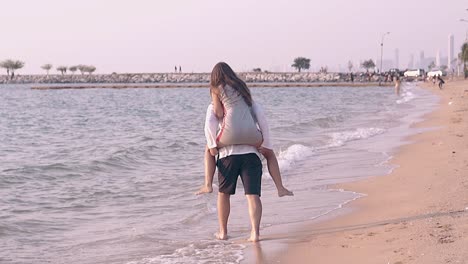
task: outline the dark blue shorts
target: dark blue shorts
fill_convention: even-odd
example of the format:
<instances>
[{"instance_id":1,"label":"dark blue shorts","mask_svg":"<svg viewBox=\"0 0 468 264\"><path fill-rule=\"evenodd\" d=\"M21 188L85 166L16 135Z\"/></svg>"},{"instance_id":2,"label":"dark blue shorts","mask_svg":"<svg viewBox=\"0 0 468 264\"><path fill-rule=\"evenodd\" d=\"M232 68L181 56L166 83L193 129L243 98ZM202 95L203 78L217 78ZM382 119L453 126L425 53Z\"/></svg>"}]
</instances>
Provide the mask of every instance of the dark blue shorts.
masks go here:
<instances>
[{"instance_id":1,"label":"dark blue shorts","mask_svg":"<svg viewBox=\"0 0 468 264\"><path fill-rule=\"evenodd\" d=\"M247 153L249 154L233 155L218 160L217 164L218 170L219 192L229 194L235 194L238 176L240 176L243 183L244 189L246 195L252 194L253 195L261 195L262 162L257 155L253 153Z\"/></svg>"}]
</instances>

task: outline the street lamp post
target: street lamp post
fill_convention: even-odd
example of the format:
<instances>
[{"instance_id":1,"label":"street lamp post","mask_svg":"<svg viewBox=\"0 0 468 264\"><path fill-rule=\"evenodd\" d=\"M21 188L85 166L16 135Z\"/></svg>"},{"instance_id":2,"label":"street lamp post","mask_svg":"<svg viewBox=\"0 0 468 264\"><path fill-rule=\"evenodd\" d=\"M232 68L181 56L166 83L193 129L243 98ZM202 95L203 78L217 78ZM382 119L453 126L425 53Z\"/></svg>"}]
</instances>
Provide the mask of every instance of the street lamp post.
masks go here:
<instances>
[{"instance_id":1,"label":"street lamp post","mask_svg":"<svg viewBox=\"0 0 468 264\"><path fill-rule=\"evenodd\" d=\"M381 84L382 74L383 58L383 49L384 37L389 34L391 33L389 32L387 32L383 34L381 40L381 50L380 67L379 83L379 87Z\"/></svg>"},{"instance_id":2,"label":"street lamp post","mask_svg":"<svg viewBox=\"0 0 468 264\"><path fill-rule=\"evenodd\" d=\"M468 20L466 19L462 19L458 20L461 22L465 22L468 23ZM466 34L465 41L468 41L468 30L467 28Z\"/></svg>"}]
</instances>

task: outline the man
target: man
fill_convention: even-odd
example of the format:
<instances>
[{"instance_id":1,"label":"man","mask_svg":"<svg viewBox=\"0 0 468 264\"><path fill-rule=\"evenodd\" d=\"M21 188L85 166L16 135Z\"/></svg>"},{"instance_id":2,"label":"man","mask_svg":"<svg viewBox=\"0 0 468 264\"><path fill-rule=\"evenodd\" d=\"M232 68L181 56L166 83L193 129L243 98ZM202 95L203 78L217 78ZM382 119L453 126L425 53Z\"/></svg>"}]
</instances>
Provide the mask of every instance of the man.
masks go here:
<instances>
[{"instance_id":1,"label":"man","mask_svg":"<svg viewBox=\"0 0 468 264\"><path fill-rule=\"evenodd\" d=\"M262 204L260 199L261 191L262 165L259 157L261 152L267 158L268 168L277 188L279 197L286 196L291 196L294 194L285 188L282 184L281 176L277 160L270 143L268 125L263 111L259 105L254 103L252 108L263 136L264 140L261 147L257 148L249 145L233 145L224 147L219 149L218 172L219 187L218 200L218 209L219 231L216 238L223 240L227 239L227 225L230 212L230 198L235 192L238 176L240 176L244 185L245 194L248 202L250 220L252 225L249 241L255 242L259 240L259 229L262 212ZM219 122L213 111L212 104L207 109L205 124L205 132L208 148L212 149L216 147L216 132ZM212 192L212 180L215 169L212 161L208 157L205 161L205 185L196 194Z\"/></svg>"}]
</instances>

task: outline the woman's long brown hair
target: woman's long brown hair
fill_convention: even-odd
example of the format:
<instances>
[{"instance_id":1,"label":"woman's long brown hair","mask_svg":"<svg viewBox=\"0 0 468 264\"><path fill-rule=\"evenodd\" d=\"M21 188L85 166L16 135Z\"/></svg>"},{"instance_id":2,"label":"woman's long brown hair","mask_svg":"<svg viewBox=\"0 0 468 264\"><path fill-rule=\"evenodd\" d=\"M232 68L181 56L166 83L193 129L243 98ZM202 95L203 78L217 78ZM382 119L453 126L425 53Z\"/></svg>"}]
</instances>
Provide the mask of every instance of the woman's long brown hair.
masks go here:
<instances>
[{"instance_id":1,"label":"woman's long brown hair","mask_svg":"<svg viewBox=\"0 0 468 264\"><path fill-rule=\"evenodd\" d=\"M252 106L252 97L249 89L244 81L239 78L227 63L223 62L218 62L214 67L211 74L210 89L217 89L220 85L224 86L228 85L234 88L241 95L248 106Z\"/></svg>"}]
</instances>

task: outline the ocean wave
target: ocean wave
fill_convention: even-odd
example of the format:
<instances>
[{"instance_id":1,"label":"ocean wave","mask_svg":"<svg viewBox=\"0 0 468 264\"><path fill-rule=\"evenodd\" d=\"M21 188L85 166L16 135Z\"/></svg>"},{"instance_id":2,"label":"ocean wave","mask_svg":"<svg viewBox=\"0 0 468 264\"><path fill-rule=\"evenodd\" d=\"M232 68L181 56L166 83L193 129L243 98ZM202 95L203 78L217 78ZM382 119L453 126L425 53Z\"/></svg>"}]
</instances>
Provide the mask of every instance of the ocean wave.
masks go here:
<instances>
[{"instance_id":1,"label":"ocean wave","mask_svg":"<svg viewBox=\"0 0 468 264\"><path fill-rule=\"evenodd\" d=\"M386 130L382 128L359 128L357 129L348 131L332 133L329 136L331 137L329 145L326 147L337 147L342 146L347 143L346 142L368 138L384 133Z\"/></svg>"},{"instance_id":2,"label":"ocean wave","mask_svg":"<svg viewBox=\"0 0 468 264\"><path fill-rule=\"evenodd\" d=\"M298 131L308 131L312 128L316 128L323 129L334 127L339 123L343 122L345 118L343 115L338 115L334 116L320 117L310 120L297 122L290 125L284 125L286 122L278 124L280 126L272 126L271 130L278 132L285 132L293 130Z\"/></svg>"},{"instance_id":3,"label":"ocean wave","mask_svg":"<svg viewBox=\"0 0 468 264\"><path fill-rule=\"evenodd\" d=\"M397 100L396 101L397 104L402 104L411 101L416 97L414 93L410 90L416 86L413 84L408 83L403 88L401 93L401 97Z\"/></svg>"},{"instance_id":4,"label":"ocean wave","mask_svg":"<svg viewBox=\"0 0 468 264\"><path fill-rule=\"evenodd\" d=\"M284 150L279 152L278 157L278 163L281 170L283 172L290 170L294 164L294 163L305 159L314 153L314 148L309 147L299 144L295 144L288 147L288 148ZM270 176L267 174L263 177L267 178Z\"/></svg>"},{"instance_id":5,"label":"ocean wave","mask_svg":"<svg viewBox=\"0 0 468 264\"><path fill-rule=\"evenodd\" d=\"M397 104L401 104L411 101L415 98L415 96L412 92L408 91L404 91L401 95L402 97L396 101Z\"/></svg>"},{"instance_id":6,"label":"ocean wave","mask_svg":"<svg viewBox=\"0 0 468 264\"><path fill-rule=\"evenodd\" d=\"M139 165L146 164L150 160L154 152L154 145L139 145L141 146L120 147L116 150L111 151L106 153L101 153L99 157L92 161L92 165L102 167L101 169L95 168L99 170L108 168L127 169L133 169Z\"/></svg>"},{"instance_id":7,"label":"ocean wave","mask_svg":"<svg viewBox=\"0 0 468 264\"><path fill-rule=\"evenodd\" d=\"M182 247L175 249L173 253L127 262L127 264L157 264L162 263L169 264L190 263L205 264L203 263L237 264L243 259L243 249L246 247L243 245L211 240L212 241L201 241L193 243L193 242L186 245L179 245Z\"/></svg>"}]
</instances>

